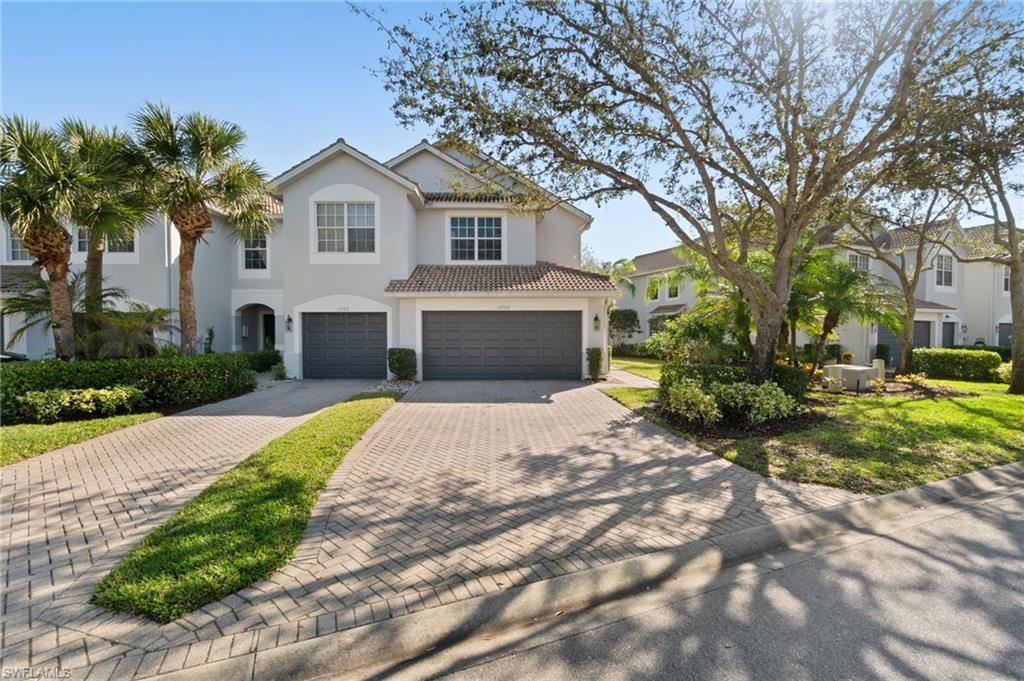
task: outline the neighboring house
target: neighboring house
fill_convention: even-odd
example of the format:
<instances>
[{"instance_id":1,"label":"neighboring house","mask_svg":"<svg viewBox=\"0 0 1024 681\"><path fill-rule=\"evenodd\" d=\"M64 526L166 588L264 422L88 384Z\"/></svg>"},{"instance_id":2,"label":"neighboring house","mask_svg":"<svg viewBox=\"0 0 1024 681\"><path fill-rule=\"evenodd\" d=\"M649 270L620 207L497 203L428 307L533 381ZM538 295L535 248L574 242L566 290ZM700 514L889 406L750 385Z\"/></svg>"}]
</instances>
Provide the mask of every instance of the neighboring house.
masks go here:
<instances>
[{"instance_id":1,"label":"neighboring house","mask_svg":"<svg viewBox=\"0 0 1024 681\"><path fill-rule=\"evenodd\" d=\"M914 324L915 347L945 347L980 343L1008 347L1010 343L1009 269L1002 265L985 262L964 262L972 258L996 252L991 225L965 228L956 227L948 248L926 245L925 261L927 270L921 274L916 295L917 305ZM691 286L685 285L678 291L678 298L669 298L670 292L662 281L655 299L645 300L646 288L678 264L678 259L672 248L636 256L633 260L637 272L631 276L634 287L622 286L623 296L616 306L638 310L643 331L632 339L637 342L649 337L650 319L663 315L677 314L693 304L695 296ZM856 363L869 364L879 343L890 345L890 364L898 361L900 345L897 333L879 324L862 324L854 321L840 326L836 333L842 350L852 352ZM837 252L851 264L890 282L899 290L897 275L885 264L865 253L869 249L856 241L848 248L836 245ZM907 263L912 263L918 246L915 232L904 229L893 229L888 234L887 249L893 252L904 252ZM803 344L810 340L801 332L797 339Z\"/></svg>"},{"instance_id":2,"label":"neighboring house","mask_svg":"<svg viewBox=\"0 0 1024 681\"><path fill-rule=\"evenodd\" d=\"M214 328L213 350L253 350L270 344L282 351L288 374L299 377L386 377L386 349L398 346L415 349L421 378L579 378L585 375L587 347L607 348L607 305L619 295L607 277L580 270L580 240L593 218L571 205L551 197L553 208L525 213L510 207L509 198L518 189L511 173L503 186L477 176L471 169L478 161L424 141L385 163L372 158L340 139L274 178L282 199L266 207L281 222L269 239L230 241L216 214L214 232L197 254L195 273L199 331ZM162 219L137 235L134 269L119 270L108 257L108 284L125 286L134 298L151 305L177 308L176 231ZM29 347L29 355L39 356L53 345Z\"/></svg>"},{"instance_id":3,"label":"neighboring house","mask_svg":"<svg viewBox=\"0 0 1024 681\"><path fill-rule=\"evenodd\" d=\"M692 283L681 281L679 286L670 287L664 279L666 273L678 268L682 263L676 254L676 248L669 248L636 256L632 261L636 270L629 275L630 284L619 285L622 296L616 303L616 307L622 309L632 309L637 311L640 325L642 331L631 338L631 342L641 342L649 337L651 332L651 322L677 315L687 310L696 299Z\"/></svg>"}]
</instances>

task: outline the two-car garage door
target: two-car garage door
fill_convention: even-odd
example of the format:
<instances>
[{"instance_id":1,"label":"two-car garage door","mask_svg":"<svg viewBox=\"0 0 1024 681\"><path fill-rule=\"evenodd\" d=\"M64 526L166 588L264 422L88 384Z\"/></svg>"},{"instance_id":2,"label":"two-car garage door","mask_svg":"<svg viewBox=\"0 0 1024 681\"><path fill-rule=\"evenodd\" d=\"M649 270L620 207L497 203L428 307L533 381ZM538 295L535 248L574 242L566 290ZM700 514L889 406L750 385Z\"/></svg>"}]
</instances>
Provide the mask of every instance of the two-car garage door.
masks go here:
<instances>
[{"instance_id":1,"label":"two-car garage door","mask_svg":"<svg viewBox=\"0 0 1024 681\"><path fill-rule=\"evenodd\" d=\"M423 349L423 378L428 379L580 379L582 363L581 311L426 311L422 319Z\"/></svg>"}]
</instances>

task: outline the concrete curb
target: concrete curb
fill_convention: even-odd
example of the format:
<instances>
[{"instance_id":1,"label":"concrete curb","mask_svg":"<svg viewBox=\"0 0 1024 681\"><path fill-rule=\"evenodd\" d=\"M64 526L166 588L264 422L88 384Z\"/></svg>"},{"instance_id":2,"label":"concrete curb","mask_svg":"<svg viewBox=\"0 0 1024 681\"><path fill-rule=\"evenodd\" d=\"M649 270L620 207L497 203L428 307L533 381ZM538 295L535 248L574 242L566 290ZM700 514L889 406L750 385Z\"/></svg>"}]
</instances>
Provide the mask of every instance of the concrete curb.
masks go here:
<instances>
[{"instance_id":1,"label":"concrete curb","mask_svg":"<svg viewBox=\"0 0 1024 681\"><path fill-rule=\"evenodd\" d=\"M571 611L581 610L643 591L661 583L681 577L693 578L704 574L709 583L723 568L774 552L782 552L851 531L866 535L879 531L895 518L920 510L978 496L1002 496L1024 491L1024 461L973 473L808 514L575 573L517 587L308 640L159 676L169 681L216 678L225 681L271 678L308 678L323 675L336 676L372 665L398 661L470 638Z\"/></svg>"}]
</instances>

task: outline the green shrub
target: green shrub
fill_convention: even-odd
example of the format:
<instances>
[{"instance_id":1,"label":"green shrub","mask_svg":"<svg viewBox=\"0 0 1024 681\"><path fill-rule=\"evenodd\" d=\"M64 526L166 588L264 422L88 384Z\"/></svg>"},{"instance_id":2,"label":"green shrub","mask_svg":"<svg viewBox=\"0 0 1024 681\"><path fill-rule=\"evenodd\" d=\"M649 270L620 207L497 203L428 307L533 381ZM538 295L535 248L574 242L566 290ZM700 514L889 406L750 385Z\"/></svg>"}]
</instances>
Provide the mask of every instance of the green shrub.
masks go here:
<instances>
[{"instance_id":1,"label":"green shrub","mask_svg":"<svg viewBox=\"0 0 1024 681\"><path fill-rule=\"evenodd\" d=\"M389 369L396 378L400 380L415 380L417 372L417 363L415 351L408 348L388 348L388 365Z\"/></svg>"},{"instance_id":2,"label":"green shrub","mask_svg":"<svg viewBox=\"0 0 1024 681\"><path fill-rule=\"evenodd\" d=\"M1001 356L1003 362L1010 362L1012 359L1012 348L1007 346L973 345L964 346L962 345L957 345L950 348L953 349L987 352L995 352Z\"/></svg>"},{"instance_id":3,"label":"green shrub","mask_svg":"<svg viewBox=\"0 0 1024 681\"><path fill-rule=\"evenodd\" d=\"M841 344L827 344L824 348L824 359L833 359L839 362L842 352Z\"/></svg>"},{"instance_id":4,"label":"green shrub","mask_svg":"<svg viewBox=\"0 0 1024 681\"><path fill-rule=\"evenodd\" d=\"M647 358L656 359L660 356L646 343L626 343L615 345L612 349L612 357L628 357Z\"/></svg>"},{"instance_id":5,"label":"green shrub","mask_svg":"<svg viewBox=\"0 0 1024 681\"><path fill-rule=\"evenodd\" d=\"M707 426L711 425L721 419L721 413L714 397L706 392L696 380L685 378L675 383L668 391L668 398L665 404L668 409L686 422Z\"/></svg>"},{"instance_id":6,"label":"green shrub","mask_svg":"<svg viewBox=\"0 0 1024 681\"><path fill-rule=\"evenodd\" d=\"M237 353L244 356L249 366L253 371L260 372L271 370L273 366L282 362L281 352L275 349L265 349L260 351Z\"/></svg>"},{"instance_id":7,"label":"green shrub","mask_svg":"<svg viewBox=\"0 0 1024 681\"><path fill-rule=\"evenodd\" d=\"M624 342L633 335L640 333L642 329L640 324L638 315L636 310L628 309L616 309L609 311L609 335L615 344L620 344Z\"/></svg>"},{"instance_id":8,"label":"green shrub","mask_svg":"<svg viewBox=\"0 0 1024 681\"><path fill-rule=\"evenodd\" d=\"M789 417L795 410L797 405L795 400L774 383L768 382L757 385L745 382L727 384L717 383L710 385L709 390L714 397L724 417L738 421L743 420L752 425Z\"/></svg>"},{"instance_id":9,"label":"green shrub","mask_svg":"<svg viewBox=\"0 0 1024 681\"><path fill-rule=\"evenodd\" d=\"M271 367L271 371L273 379L278 381L287 379L287 374L286 369L283 363L277 363Z\"/></svg>"},{"instance_id":10,"label":"green shrub","mask_svg":"<svg viewBox=\"0 0 1024 681\"><path fill-rule=\"evenodd\" d=\"M56 421L108 416L135 411L146 405L145 396L142 391L133 386L116 386L109 388L64 389L59 388L41 391L30 391L20 398L19 416L25 421L50 423Z\"/></svg>"},{"instance_id":11,"label":"green shrub","mask_svg":"<svg viewBox=\"0 0 1024 681\"><path fill-rule=\"evenodd\" d=\"M780 363L774 366L772 378L773 382L779 386L786 394L798 402L804 401L810 380L808 372L802 368Z\"/></svg>"},{"instance_id":12,"label":"green shrub","mask_svg":"<svg viewBox=\"0 0 1024 681\"><path fill-rule=\"evenodd\" d=\"M21 398L29 392L58 388L77 389L131 385L140 388L150 406L184 408L229 398L252 390L256 384L256 375L249 367L247 359L238 352L196 356L178 356L77 361L46 360L0 364L0 410L5 418L18 413Z\"/></svg>"},{"instance_id":13,"label":"green shrub","mask_svg":"<svg viewBox=\"0 0 1024 681\"><path fill-rule=\"evenodd\" d=\"M588 371L588 375L592 381L599 379L603 368L603 352L601 348L597 347L592 347L587 349L586 354Z\"/></svg>"},{"instance_id":14,"label":"green shrub","mask_svg":"<svg viewBox=\"0 0 1024 681\"><path fill-rule=\"evenodd\" d=\"M669 391L673 385L683 379L689 378L695 380L706 390L711 383L730 383L750 380L750 372L748 367L742 366L710 364L699 364L689 363L677 360L669 360L662 366L658 398L663 403L667 403Z\"/></svg>"},{"instance_id":15,"label":"green shrub","mask_svg":"<svg viewBox=\"0 0 1024 681\"><path fill-rule=\"evenodd\" d=\"M1008 384L1011 382L1012 362L1005 362L1000 365L996 371L996 378L998 382Z\"/></svg>"},{"instance_id":16,"label":"green shrub","mask_svg":"<svg viewBox=\"0 0 1024 681\"><path fill-rule=\"evenodd\" d=\"M884 360L887 365L891 358L891 347L887 344L877 344L875 350L874 359L879 359Z\"/></svg>"},{"instance_id":17,"label":"green shrub","mask_svg":"<svg viewBox=\"0 0 1024 681\"><path fill-rule=\"evenodd\" d=\"M922 372L932 379L950 379L974 381L992 381L1003 360L994 352L945 348L915 348L913 352L912 364L914 372Z\"/></svg>"}]
</instances>

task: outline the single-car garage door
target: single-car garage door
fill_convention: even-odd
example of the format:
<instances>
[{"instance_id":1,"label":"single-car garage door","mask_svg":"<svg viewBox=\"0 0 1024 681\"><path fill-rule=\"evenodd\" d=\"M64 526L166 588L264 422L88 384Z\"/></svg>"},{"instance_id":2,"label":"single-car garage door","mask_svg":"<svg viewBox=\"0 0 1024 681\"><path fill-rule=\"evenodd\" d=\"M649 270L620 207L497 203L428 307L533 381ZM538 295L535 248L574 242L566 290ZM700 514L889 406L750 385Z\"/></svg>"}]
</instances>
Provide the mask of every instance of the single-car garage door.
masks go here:
<instances>
[{"instance_id":1,"label":"single-car garage door","mask_svg":"<svg viewBox=\"0 0 1024 681\"><path fill-rule=\"evenodd\" d=\"M581 313L577 311L499 312L444 312L423 312L423 374L425 379L536 379L547 378L580 379L582 366Z\"/></svg>"},{"instance_id":2,"label":"single-car garage door","mask_svg":"<svg viewBox=\"0 0 1024 681\"><path fill-rule=\"evenodd\" d=\"M303 377L308 378L386 378L386 354L387 344L386 315L382 313L302 313Z\"/></svg>"}]
</instances>

